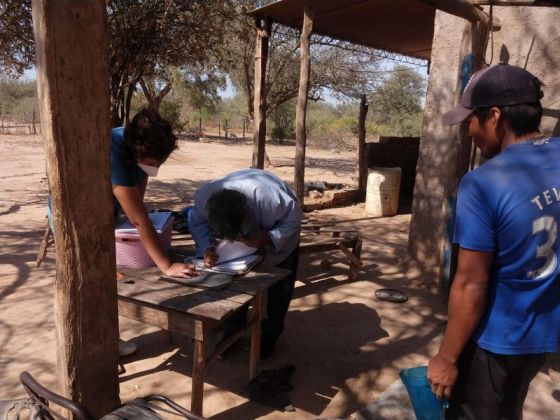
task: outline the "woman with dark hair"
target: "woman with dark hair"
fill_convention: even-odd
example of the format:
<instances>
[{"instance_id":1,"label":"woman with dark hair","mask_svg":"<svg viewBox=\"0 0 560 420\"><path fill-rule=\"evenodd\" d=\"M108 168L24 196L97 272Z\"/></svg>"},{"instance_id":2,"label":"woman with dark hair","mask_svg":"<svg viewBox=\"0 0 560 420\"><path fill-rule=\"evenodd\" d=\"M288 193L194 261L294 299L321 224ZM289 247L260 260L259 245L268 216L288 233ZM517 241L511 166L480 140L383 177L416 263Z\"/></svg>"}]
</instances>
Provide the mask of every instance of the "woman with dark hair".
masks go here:
<instances>
[{"instance_id":1,"label":"woman with dark hair","mask_svg":"<svg viewBox=\"0 0 560 420\"><path fill-rule=\"evenodd\" d=\"M147 252L161 271L167 275L186 277L194 271L192 265L180 263L172 263L162 246L155 230L148 216L143 200L149 176L157 176L159 168L177 147L177 140L172 131L170 124L156 112L150 109L142 109L126 127L114 128L111 133L111 173L112 189L114 197L115 215L122 209L132 225L136 227Z\"/></svg>"},{"instance_id":2,"label":"woman with dark hair","mask_svg":"<svg viewBox=\"0 0 560 420\"><path fill-rule=\"evenodd\" d=\"M114 128L111 133L111 177L115 214L116 218L120 210L124 211L129 221L137 230L144 247L157 266L164 274L177 277L187 277L194 272L193 266L188 264L171 262L166 251L162 246L147 213L143 200L149 176L157 176L159 168L177 147L177 140L172 131L170 124L155 111L150 109L143 109L135 115L130 123L125 127ZM136 349L131 343L121 343L121 354L129 354ZM124 350L125 344L130 344L130 350Z\"/></svg>"}]
</instances>

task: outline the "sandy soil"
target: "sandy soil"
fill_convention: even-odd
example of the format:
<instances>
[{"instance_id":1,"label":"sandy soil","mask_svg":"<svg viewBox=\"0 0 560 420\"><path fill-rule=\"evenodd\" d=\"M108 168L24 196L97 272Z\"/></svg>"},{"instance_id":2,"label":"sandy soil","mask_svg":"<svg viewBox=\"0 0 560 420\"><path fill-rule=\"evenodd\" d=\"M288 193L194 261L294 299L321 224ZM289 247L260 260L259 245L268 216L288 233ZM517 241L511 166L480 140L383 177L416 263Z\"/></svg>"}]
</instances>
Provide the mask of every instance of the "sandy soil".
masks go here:
<instances>
[{"instance_id":1,"label":"sandy soil","mask_svg":"<svg viewBox=\"0 0 560 420\"><path fill-rule=\"evenodd\" d=\"M290 394L296 413L281 413L266 406L248 401L244 392L248 379L248 343L229 360L215 362L208 367L204 399L204 415L217 419L271 419L344 418L371 402L397 378L400 369L425 363L435 351L445 324L445 308L439 297L424 288L412 286L419 277L418 273L407 272L404 266L410 214L374 219L365 215L363 204L311 213L313 219L337 221L341 226L358 230L364 240L363 256L364 266L357 281L350 282L340 254L336 252L302 256L295 293L286 322L286 328L273 357L261 367L274 368L293 363L297 369L291 381L294 388ZM50 251L41 268L33 268L45 221L46 187L40 181L45 175L44 150L39 136L5 136L0 136L0 247L0 401L25 395L17 377L21 371L28 370L44 385L57 389L52 292L54 273L54 254ZM122 400L157 392L169 396L188 408L190 404L192 353L189 342L179 337L169 344L161 330L121 318L121 335L138 343L140 351L124 359L126 373L120 376ZM250 165L251 145L231 140L202 142L186 141L148 186L148 203L160 207L177 207L190 200L196 188L206 181ZM355 154L308 149L306 179L350 184L354 182ZM544 369L533 383L525 409L525 419L557 419L560 412L560 392ZM274 167L267 168L288 182L293 182L294 146L269 146L267 150ZM374 291L382 287L396 287L408 292L409 300L402 305L375 300ZM333 264L330 270L321 269L320 262L325 257Z\"/></svg>"}]
</instances>

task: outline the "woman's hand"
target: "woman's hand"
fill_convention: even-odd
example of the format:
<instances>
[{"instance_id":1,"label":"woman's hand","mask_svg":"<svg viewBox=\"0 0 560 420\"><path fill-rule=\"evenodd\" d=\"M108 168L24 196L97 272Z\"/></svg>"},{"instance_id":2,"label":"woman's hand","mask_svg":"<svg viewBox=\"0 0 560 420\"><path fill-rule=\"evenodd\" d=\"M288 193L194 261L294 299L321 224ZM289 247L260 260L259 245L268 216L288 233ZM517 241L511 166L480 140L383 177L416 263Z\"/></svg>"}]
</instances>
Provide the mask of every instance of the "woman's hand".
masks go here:
<instances>
[{"instance_id":1,"label":"woman's hand","mask_svg":"<svg viewBox=\"0 0 560 420\"><path fill-rule=\"evenodd\" d=\"M215 247L211 247L207 249L206 250L204 254L204 266L209 268L214 266L216 263L219 257L216 251Z\"/></svg>"},{"instance_id":2,"label":"woman's hand","mask_svg":"<svg viewBox=\"0 0 560 420\"><path fill-rule=\"evenodd\" d=\"M180 263L172 263L166 270L162 270L165 275L173 277L180 277L184 278L197 276L198 274L195 269L194 265L190 264Z\"/></svg>"}]
</instances>

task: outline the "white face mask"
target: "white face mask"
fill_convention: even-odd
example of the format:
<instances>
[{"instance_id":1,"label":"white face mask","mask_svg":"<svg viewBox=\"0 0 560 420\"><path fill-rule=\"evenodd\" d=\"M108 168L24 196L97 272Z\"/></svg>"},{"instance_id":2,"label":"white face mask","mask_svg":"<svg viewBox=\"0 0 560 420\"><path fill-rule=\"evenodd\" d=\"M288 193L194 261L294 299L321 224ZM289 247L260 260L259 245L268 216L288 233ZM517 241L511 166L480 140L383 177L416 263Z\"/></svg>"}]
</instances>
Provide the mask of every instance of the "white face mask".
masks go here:
<instances>
[{"instance_id":1,"label":"white face mask","mask_svg":"<svg viewBox=\"0 0 560 420\"><path fill-rule=\"evenodd\" d=\"M137 166L141 168L148 176L155 177L157 176L159 169L159 167L147 165L142 163L137 163Z\"/></svg>"}]
</instances>

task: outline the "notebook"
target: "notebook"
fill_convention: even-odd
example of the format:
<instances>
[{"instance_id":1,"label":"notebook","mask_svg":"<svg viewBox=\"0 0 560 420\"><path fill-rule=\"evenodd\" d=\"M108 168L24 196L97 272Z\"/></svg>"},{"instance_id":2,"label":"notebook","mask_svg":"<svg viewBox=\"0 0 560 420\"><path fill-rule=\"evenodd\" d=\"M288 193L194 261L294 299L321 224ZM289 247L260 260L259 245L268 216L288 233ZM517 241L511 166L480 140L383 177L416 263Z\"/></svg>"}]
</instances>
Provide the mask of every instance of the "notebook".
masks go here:
<instances>
[{"instance_id":1,"label":"notebook","mask_svg":"<svg viewBox=\"0 0 560 420\"><path fill-rule=\"evenodd\" d=\"M258 249L250 247L239 241L232 241L222 240L215 249L219 257L216 265L210 268L204 266L204 262L202 258L187 261L194 263L198 270L231 274L243 274L249 271L262 260L262 256L253 254Z\"/></svg>"},{"instance_id":2,"label":"notebook","mask_svg":"<svg viewBox=\"0 0 560 420\"><path fill-rule=\"evenodd\" d=\"M154 212L149 214L149 218L158 233L162 233L170 218L172 214L171 212ZM115 231L118 233L138 233L137 229L126 219L116 227Z\"/></svg>"}]
</instances>

